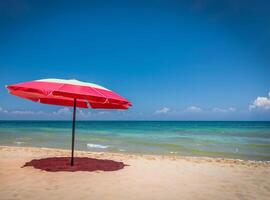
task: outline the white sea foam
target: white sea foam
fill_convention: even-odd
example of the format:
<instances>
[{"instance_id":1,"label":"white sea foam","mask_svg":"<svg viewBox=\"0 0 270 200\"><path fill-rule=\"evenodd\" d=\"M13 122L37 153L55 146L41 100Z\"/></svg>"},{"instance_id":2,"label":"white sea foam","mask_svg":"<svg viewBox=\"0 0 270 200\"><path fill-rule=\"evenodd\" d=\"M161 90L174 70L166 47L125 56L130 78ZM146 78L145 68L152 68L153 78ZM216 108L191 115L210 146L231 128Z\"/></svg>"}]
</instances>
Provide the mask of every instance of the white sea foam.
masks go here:
<instances>
[{"instance_id":1,"label":"white sea foam","mask_svg":"<svg viewBox=\"0 0 270 200\"><path fill-rule=\"evenodd\" d=\"M18 145L20 145L24 143L26 142L16 141L14 142Z\"/></svg>"},{"instance_id":2,"label":"white sea foam","mask_svg":"<svg viewBox=\"0 0 270 200\"><path fill-rule=\"evenodd\" d=\"M109 147L105 145L96 144L88 143L87 146L87 148L94 148L105 149Z\"/></svg>"},{"instance_id":3,"label":"white sea foam","mask_svg":"<svg viewBox=\"0 0 270 200\"><path fill-rule=\"evenodd\" d=\"M123 152L127 150L124 149L119 149L119 151Z\"/></svg>"}]
</instances>

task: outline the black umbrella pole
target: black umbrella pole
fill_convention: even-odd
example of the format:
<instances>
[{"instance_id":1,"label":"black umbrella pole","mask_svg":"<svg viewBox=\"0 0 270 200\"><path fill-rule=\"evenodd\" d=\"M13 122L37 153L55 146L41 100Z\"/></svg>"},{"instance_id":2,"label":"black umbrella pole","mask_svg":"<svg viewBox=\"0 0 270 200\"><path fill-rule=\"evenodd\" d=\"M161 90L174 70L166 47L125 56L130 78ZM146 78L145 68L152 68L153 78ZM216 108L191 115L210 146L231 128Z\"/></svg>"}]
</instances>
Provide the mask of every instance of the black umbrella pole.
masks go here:
<instances>
[{"instance_id":1,"label":"black umbrella pole","mask_svg":"<svg viewBox=\"0 0 270 200\"><path fill-rule=\"evenodd\" d=\"M71 166L75 165L74 164L74 147L75 133L75 129L76 113L76 97L74 100L73 116L72 132L72 145L71 160Z\"/></svg>"}]
</instances>

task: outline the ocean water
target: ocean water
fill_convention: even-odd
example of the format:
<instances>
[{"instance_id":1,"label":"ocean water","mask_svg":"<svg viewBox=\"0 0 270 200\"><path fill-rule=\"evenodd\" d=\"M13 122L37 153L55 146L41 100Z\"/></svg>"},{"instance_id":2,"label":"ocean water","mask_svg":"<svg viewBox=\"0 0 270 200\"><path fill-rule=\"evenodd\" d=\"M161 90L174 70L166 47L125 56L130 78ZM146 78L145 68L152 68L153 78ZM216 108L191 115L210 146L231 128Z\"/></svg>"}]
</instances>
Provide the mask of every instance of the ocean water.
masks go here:
<instances>
[{"instance_id":1,"label":"ocean water","mask_svg":"<svg viewBox=\"0 0 270 200\"><path fill-rule=\"evenodd\" d=\"M209 122L203 121L77 121L76 125L75 150L121 152L151 154L160 154L186 156L195 156L218 157L233 158L255 160L270 160L270 122L229 122L213 121ZM0 145L44 147L70 149L71 145L71 131L72 123L68 121L0 121Z\"/></svg>"}]
</instances>

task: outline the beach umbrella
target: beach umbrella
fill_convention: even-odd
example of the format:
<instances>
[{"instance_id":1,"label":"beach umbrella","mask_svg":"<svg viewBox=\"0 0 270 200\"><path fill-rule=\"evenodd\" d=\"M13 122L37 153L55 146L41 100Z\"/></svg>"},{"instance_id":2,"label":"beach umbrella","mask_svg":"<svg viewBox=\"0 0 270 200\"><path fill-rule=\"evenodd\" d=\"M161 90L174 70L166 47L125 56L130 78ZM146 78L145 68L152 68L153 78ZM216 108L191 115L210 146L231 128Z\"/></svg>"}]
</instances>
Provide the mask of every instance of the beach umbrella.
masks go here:
<instances>
[{"instance_id":1,"label":"beach umbrella","mask_svg":"<svg viewBox=\"0 0 270 200\"><path fill-rule=\"evenodd\" d=\"M70 80L60 79L43 79L32 81L5 86L10 94L35 102L46 104L56 105L63 106L68 106L73 107L72 139L71 162L72 167L74 163L74 149L75 131L76 109L77 107L82 108L105 109L127 109L131 106L130 102L116 93L106 88L96 84L79 81L74 79Z\"/></svg>"}]
</instances>

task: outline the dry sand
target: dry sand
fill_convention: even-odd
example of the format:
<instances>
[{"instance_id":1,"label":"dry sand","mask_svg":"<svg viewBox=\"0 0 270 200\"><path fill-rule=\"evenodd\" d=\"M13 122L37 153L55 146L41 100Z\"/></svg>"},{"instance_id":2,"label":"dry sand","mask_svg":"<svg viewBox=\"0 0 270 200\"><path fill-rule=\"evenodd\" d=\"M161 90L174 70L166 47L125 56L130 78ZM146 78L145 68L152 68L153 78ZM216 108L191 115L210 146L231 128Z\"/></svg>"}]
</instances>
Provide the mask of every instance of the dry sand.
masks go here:
<instances>
[{"instance_id":1,"label":"dry sand","mask_svg":"<svg viewBox=\"0 0 270 200\"><path fill-rule=\"evenodd\" d=\"M49 172L43 171L29 167L21 168L26 162L33 159L60 156L69 156L69 151L56 149L15 147L1 147L0 148L0 199L9 200L15 199L22 200L48 200L97 200L143 200L168 200L175 199L179 200L192 199L215 199L213 200L222 199L251 199L270 200L270 163L222 159L163 156L137 155L106 153L76 152L75 156L86 156L94 158L107 159L112 159L130 165L119 171L105 172L101 171L89 172Z\"/></svg>"}]
</instances>

